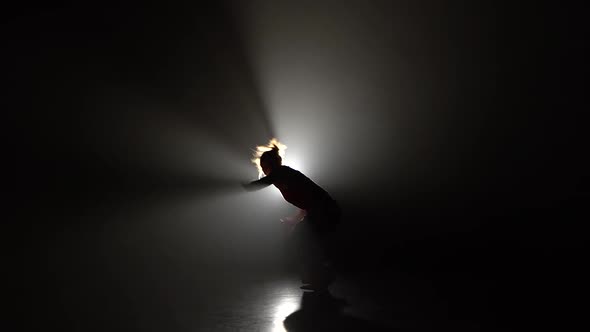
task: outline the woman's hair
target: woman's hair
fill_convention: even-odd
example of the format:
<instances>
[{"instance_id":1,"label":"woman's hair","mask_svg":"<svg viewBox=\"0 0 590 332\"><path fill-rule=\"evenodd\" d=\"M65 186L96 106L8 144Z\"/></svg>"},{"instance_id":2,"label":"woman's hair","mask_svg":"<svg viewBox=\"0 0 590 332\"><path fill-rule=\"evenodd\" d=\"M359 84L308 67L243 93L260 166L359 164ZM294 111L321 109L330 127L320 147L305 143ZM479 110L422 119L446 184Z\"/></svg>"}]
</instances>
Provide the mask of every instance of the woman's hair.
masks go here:
<instances>
[{"instance_id":1,"label":"woman's hair","mask_svg":"<svg viewBox=\"0 0 590 332\"><path fill-rule=\"evenodd\" d=\"M254 152L252 161L257 167L259 173L259 177L263 177L264 173L262 169L261 163L269 163L277 165L281 165L282 161L282 157L284 157L287 146L281 143L275 138L272 138L267 145L261 146L257 146Z\"/></svg>"},{"instance_id":2,"label":"woman's hair","mask_svg":"<svg viewBox=\"0 0 590 332\"><path fill-rule=\"evenodd\" d=\"M273 146L270 151L266 151L261 155L260 160L261 164L267 162L275 164L279 164L282 162L282 158L279 154L279 150L278 146L274 145Z\"/></svg>"}]
</instances>

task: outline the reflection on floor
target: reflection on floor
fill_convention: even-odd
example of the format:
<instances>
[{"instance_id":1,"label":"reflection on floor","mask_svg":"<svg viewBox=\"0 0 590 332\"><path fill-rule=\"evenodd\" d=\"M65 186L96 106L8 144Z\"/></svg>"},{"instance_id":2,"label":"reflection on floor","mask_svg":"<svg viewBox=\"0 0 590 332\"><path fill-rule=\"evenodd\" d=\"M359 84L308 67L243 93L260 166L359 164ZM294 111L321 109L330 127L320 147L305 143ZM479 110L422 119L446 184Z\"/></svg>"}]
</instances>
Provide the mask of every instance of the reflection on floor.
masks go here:
<instances>
[{"instance_id":1,"label":"reflection on floor","mask_svg":"<svg viewBox=\"0 0 590 332\"><path fill-rule=\"evenodd\" d=\"M181 331L330 331L434 331L444 329L451 329L455 331L477 331L486 330L482 323L469 318L450 320L445 302L436 300L432 287L426 282L418 282L400 278L380 280L376 278L364 281L358 277L340 277L330 288L329 292L301 291L299 280L290 274L279 273L267 275L263 277L231 281L223 276L218 279L219 284L214 288L205 287L199 290L200 296L192 298L192 304L177 309L176 322Z\"/></svg>"},{"instance_id":2,"label":"reflection on floor","mask_svg":"<svg viewBox=\"0 0 590 332\"><path fill-rule=\"evenodd\" d=\"M110 280L103 275L94 275L83 283L64 280L64 287L54 290L56 296L48 298L49 303L37 302L33 310L46 313L48 317L40 317L33 323L66 331L202 331L418 331L432 331L451 329L455 331L474 331L491 330L485 328L485 321L475 320L471 317L456 317L452 320L445 302L436 299L435 293L428 282L415 280L411 278L373 277L369 279L351 276L341 276L331 285L328 294L301 290L301 283L292 272L264 272L245 269L239 271L187 276L172 275L165 271L147 276L127 275L128 280Z\"/></svg>"},{"instance_id":3,"label":"reflection on floor","mask_svg":"<svg viewBox=\"0 0 590 332\"><path fill-rule=\"evenodd\" d=\"M32 243L36 245L17 270L22 273L26 290L19 299L23 304L23 330L96 331L332 331L438 331L442 330L465 331L495 330L490 327L492 320L486 307L491 287L478 279L465 286L467 278L458 279L459 273L446 274L426 269L420 275L406 275L410 269L401 265L370 262L345 256L341 259L336 280L330 287L329 293L315 293L300 289L301 284L293 268L277 243L256 246L262 254L272 250L277 252L273 259L247 260L254 252L228 251L226 247L244 248L258 240L236 244L235 237L213 236L228 233L224 226L212 226L208 224L198 228L191 213L187 213L186 220L166 214L161 218L150 211L142 211L137 222L122 218L98 222L80 222L47 236L41 233ZM259 235L253 239L268 239L272 237ZM465 271L454 265L453 270ZM496 303L504 305L500 298Z\"/></svg>"}]
</instances>

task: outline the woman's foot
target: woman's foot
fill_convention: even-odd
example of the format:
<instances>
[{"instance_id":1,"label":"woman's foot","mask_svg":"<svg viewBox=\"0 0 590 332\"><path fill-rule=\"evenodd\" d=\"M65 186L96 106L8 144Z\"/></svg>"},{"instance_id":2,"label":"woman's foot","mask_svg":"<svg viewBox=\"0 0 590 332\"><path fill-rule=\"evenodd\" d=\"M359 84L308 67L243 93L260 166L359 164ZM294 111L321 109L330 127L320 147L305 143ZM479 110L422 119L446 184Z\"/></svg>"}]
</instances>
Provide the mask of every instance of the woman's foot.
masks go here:
<instances>
[{"instance_id":1,"label":"woman's foot","mask_svg":"<svg viewBox=\"0 0 590 332\"><path fill-rule=\"evenodd\" d=\"M329 284L307 284L299 287L302 289L305 290L310 290L316 292L327 292Z\"/></svg>"},{"instance_id":2,"label":"woman's foot","mask_svg":"<svg viewBox=\"0 0 590 332\"><path fill-rule=\"evenodd\" d=\"M328 286L334 281L335 277L334 272L330 269L323 269L322 271L307 275L302 276L302 283L306 285L300 287L301 289L318 291L319 290L327 290Z\"/></svg>"}]
</instances>

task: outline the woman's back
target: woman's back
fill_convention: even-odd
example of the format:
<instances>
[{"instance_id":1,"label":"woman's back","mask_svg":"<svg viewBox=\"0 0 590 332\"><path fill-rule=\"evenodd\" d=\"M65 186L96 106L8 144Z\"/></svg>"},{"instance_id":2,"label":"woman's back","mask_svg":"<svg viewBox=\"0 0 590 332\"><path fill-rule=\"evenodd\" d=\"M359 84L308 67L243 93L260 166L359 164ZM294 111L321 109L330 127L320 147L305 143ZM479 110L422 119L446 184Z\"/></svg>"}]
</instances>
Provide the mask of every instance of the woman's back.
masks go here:
<instances>
[{"instance_id":1,"label":"woman's back","mask_svg":"<svg viewBox=\"0 0 590 332\"><path fill-rule=\"evenodd\" d=\"M309 213L319 209L328 208L335 203L327 192L302 173L287 166L281 166L271 172L268 176L270 181L280 190L285 200L301 209L305 210Z\"/></svg>"}]
</instances>

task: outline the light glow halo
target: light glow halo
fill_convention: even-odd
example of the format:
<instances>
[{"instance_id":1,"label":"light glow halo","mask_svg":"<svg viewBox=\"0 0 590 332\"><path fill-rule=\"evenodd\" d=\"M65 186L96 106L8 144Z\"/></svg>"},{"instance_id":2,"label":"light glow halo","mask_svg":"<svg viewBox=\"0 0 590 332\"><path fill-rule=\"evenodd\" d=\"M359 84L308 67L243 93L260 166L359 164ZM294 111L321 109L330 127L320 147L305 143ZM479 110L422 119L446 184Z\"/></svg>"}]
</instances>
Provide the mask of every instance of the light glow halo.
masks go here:
<instances>
[{"instance_id":1,"label":"light glow halo","mask_svg":"<svg viewBox=\"0 0 590 332\"><path fill-rule=\"evenodd\" d=\"M253 151L253 159L250 161L255 164L257 168L259 174L259 178L261 178L265 175L260 164L260 158L264 152L270 151L275 146L277 146L279 150L279 156L284 159L285 157L285 151L287 148L287 146L278 141L276 138L272 138L266 145L258 146Z\"/></svg>"}]
</instances>

